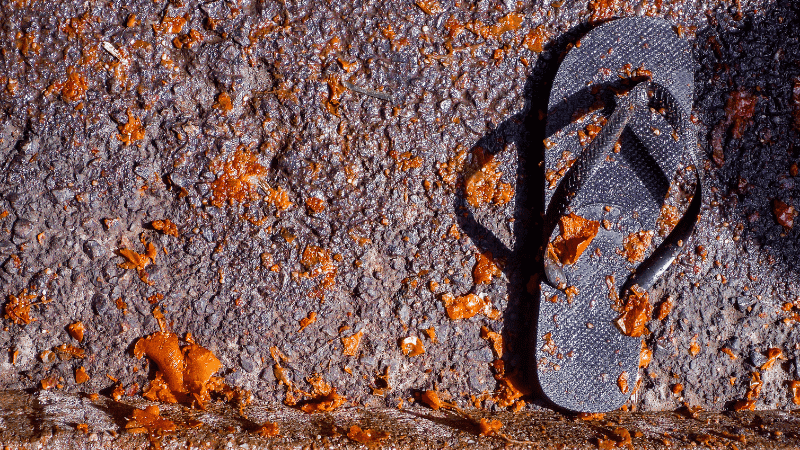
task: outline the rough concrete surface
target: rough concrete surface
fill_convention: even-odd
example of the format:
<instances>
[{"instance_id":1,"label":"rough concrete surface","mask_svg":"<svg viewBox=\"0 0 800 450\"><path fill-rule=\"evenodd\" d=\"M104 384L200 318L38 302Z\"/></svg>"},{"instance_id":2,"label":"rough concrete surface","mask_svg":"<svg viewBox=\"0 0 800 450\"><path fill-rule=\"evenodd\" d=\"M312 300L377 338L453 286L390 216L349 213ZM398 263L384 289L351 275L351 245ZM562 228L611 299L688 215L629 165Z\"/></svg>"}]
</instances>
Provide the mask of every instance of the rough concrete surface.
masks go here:
<instances>
[{"instance_id":1,"label":"rough concrete surface","mask_svg":"<svg viewBox=\"0 0 800 450\"><path fill-rule=\"evenodd\" d=\"M544 123L549 86L563 52L596 23L612 17L646 14L667 18L694 46L696 73L695 117L704 163L701 172L708 193L697 229L685 252L649 294L656 307L669 300L675 305L665 319L651 321L645 341L653 356L628 407L642 411L671 411L684 405L725 412L754 392L754 371L763 383L747 408L789 410L795 407L788 382L800 379L800 282L798 278L800 185L796 166L800 151L800 15L795 1L678 2L605 0L542 2L443 1L439 2L210 1L56 2L4 0L0 15L0 273L5 314L0 341L8 356L0 362L0 389L36 391L48 386L60 392L109 394L119 385L133 401L154 376L156 366L131 354L137 339L160 330L153 309L163 311L166 328L183 337L187 333L221 360L224 382L250 391L262 405L281 405L289 384L308 390L307 378L318 373L354 406L406 407L415 392L436 389L457 405L497 412L512 404L526 412L547 407L526 373L536 306L531 293L539 272ZM448 293L458 297L473 292L492 304L469 319L451 320L442 299ZM498 401L496 376L503 374L528 394L520 401ZM487 196L470 191L469 178L481 170L495 178ZM474 269L488 251L500 269L483 284ZM407 337L419 338L425 354L407 357L400 347ZM8 313L19 300L32 302L29 321ZM66 327L80 321L86 328L83 342L71 337ZM346 356L344 338L361 335L360 344ZM503 342L495 351L483 329L501 334ZM83 358L55 348L64 343L82 348ZM91 379L76 385L74 371L83 366ZM765 367L772 348L781 350L769 369ZM283 384L276 378L275 363L282 365ZM125 258L126 248L144 256Z\"/></svg>"},{"instance_id":2,"label":"rough concrete surface","mask_svg":"<svg viewBox=\"0 0 800 450\"><path fill-rule=\"evenodd\" d=\"M8 391L0 395L4 405L0 413L4 427L0 434L9 445L8 449L132 448L152 447L165 449L206 448L293 449L306 448L496 448L591 449L601 447L607 441L613 448L630 446L639 449L685 448L701 446L713 448L796 448L800 444L799 417L792 413L773 411L722 413L703 412L692 414L684 410L670 413L611 413L602 418L587 420L547 411L505 412L491 414L492 420L501 420L507 429L503 437L480 436L474 421L453 413L414 407L402 410L386 408L344 408L331 413L310 415L284 407L248 407L242 415L236 409L221 405L202 411L174 405L162 406L162 416L183 425L175 432L162 435L134 434L120 431L135 407L144 408L143 401L134 399L116 402L106 397L93 401L79 395L56 392L42 392L32 396L21 392ZM348 436L353 425L386 435L371 442L357 442ZM265 422L277 424L279 436L261 437L255 431ZM489 416L488 412L477 412L472 419ZM75 430L78 423L86 424L86 430Z\"/></svg>"}]
</instances>

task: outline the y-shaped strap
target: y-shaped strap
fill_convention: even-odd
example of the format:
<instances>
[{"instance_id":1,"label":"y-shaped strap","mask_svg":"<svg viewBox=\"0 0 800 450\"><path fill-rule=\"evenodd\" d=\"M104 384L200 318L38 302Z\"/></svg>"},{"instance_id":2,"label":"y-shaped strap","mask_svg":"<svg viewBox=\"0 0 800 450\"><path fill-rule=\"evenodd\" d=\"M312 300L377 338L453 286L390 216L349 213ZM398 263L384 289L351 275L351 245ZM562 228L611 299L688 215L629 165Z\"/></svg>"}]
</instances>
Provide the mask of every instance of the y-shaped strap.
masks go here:
<instances>
[{"instance_id":1,"label":"y-shaped strap","mask_svg":"<svg viewBox=\"0 0 800 450\"><path fill-rule=\"evenodd\" d=\"M664 110L663 117L675 131L680 144L694 166L697 179L695 194L685 214L659 247L644 261L638 266L636 272L627 280L622 289L622 293L635 284L644 289L650 288L678 255L684 242L690 237L696 223L702 202L702 193L696 149L692 148L693 139L689 139L691 133L688 118L670 91L659 83L651 82L640 82L625 96L619 98L617 106L601 131L577 159L554 194L546 215L545 237L551 235L559 218L564 215L570 202L591 177L595 175L602 162L609 154L619 139L623 131L637 112L646 111L649 106L648 87L652 90L655 104ZM556 261L545 258L545 270L548 280L555 286L564 280L563 271ZM657 161L669 164L654 151L650 137L644 134L642 127L632 125L631 129L643 143L651 143L647 148Z\"/></svg>"},{"instance_id":2,"label":"y-shaped strap","mask_svg":"<svg viewBox=\"0 0 800 450\"><path fill-rule=\"evenodd\" d=\"M633 116L637 109L646 107L648 102L647 89L647 83L643 82L638 84L625 96L618 98L618 102L613 112L598 134L581 153L565 176L553 196L546 215L545 235L548 236L552 233L559 218L564 215L570 202L586 182L593 177L601 165L602 161L608 156L619 139L625 127Z\"/></svg>"}]
</instances>

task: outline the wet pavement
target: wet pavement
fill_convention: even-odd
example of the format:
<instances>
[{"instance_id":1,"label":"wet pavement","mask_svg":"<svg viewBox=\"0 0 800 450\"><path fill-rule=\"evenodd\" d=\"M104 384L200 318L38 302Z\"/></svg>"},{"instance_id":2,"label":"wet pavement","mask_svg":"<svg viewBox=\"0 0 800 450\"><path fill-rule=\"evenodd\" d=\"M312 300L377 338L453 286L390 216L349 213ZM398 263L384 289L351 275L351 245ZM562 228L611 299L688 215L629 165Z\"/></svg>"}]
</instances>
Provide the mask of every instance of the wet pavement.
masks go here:
<instances>
[{"instance_id":1,"label":"wet pavement","mask_svg":"<svg viewBox=\"0 0 800 450\"><path fill-rule=\"evenodd\" d=\"M611 17L646 14L667 18L693 45L696 68L695 113L707 196L694 239L649 295L655 305L673 304L665 319L651 321L645 341L653 360L641 372L629 409L669 412L685 404L719 412L735 408L789 410L795 408L791 381L800 379L798 236L800 129L800 16L793 2L630 3L610 0L542 2L240 2L50 2L16 0L2 10L0 92L0 270L5 314L0 341L8 356L0 362L0 388L112 394L116 389L135 400L154 377L155 365L132 355L136 340L159 330L159 313L165 328L212 351L221 362L224 383L249 391L263 405L287 404L294 389L310 390L309 378L317 373L353 405L396 408L410 405L419 391L435 389L463 408L530 411L547 407L527 373L540 263L544 123L549 87L562 53L593 25ZM85 328L82 342L67 328L79 321ZM451 309L460 302L472 305L460 316ZM89 379L78 385L75 371L83 367Z\"/></svg>"}]
</instances>

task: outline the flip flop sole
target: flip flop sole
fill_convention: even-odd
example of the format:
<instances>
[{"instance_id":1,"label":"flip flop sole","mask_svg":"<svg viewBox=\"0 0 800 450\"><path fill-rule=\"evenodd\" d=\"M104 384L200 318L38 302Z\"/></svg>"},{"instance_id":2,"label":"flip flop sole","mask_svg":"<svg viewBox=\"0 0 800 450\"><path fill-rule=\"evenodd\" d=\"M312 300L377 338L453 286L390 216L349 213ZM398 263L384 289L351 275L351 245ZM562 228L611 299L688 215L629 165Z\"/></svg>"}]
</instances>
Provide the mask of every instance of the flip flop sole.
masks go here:
<instances>
[{"instance_id":1,"label":"flip flop sole","mask_svg":"<svg viewBox=\"0 0 800 450\"><path fill-rule=\"evenodd\" d=\"M549 104L545 158L546 180L545 208L552 224L566 212L604 224L577 262L564 268L565 284L561 290L546 282L541 283L536 349L538 381L545 395L558 406L575 411L596 412L614 410L624 404L637 384L641 338L623 335L612 322L620 315L612 306L621 286L636 268L637 259L625 254L625 240L638 233L652 233L671 180L687 151L695 151L693 133L676 134L673 126L662 115L638 109L620 135L617 149L598 165L596 175L585 181L577 195L570 196L568 212L556 209L558 177L569 170L569 162L580 154L592 132L602 127L605 116L596 109L608 108L614 96L602 98L604 92L622 89L621 80L643 72L653 82L668 90L680 118L688 118L694 89L689 44L677 37L667 22L654 18L621 18L602 25L587 34L565 57L554 80Z\"/></svg>"}]
</instances>

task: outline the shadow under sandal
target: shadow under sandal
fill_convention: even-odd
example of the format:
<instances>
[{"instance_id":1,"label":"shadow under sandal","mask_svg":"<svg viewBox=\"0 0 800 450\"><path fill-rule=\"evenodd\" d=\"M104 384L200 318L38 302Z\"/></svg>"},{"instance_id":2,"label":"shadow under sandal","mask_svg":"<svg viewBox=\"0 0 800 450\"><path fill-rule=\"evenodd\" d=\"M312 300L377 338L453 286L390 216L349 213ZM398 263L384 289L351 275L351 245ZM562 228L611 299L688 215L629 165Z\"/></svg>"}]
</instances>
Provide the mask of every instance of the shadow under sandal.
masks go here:
<instances>
[{"instance_id":1,"label":"shadow under sandal","mask_svg":"<svg viewBox=\"0 0 800 450\"><path fill-rule=\"evenodd\" d=\"M663 240L655 230L671 183L680 167L694 166L698 171L695 131L690 122L694 84L689 44L675 34L670 24L657 18L635 17L611 21L590 31L567 54L554 80L549 103L545 145L545 235L548 239L544 260L546 280L541 281L536 350L537 379L545 395L558 407L579 412L601 412L617 409L625 403L637 385L642 336L653 312L647 292L673 261L694 229L701 204L700 181L697 177L694 195L685 213Z\"/></svg>"}]
</instances>

